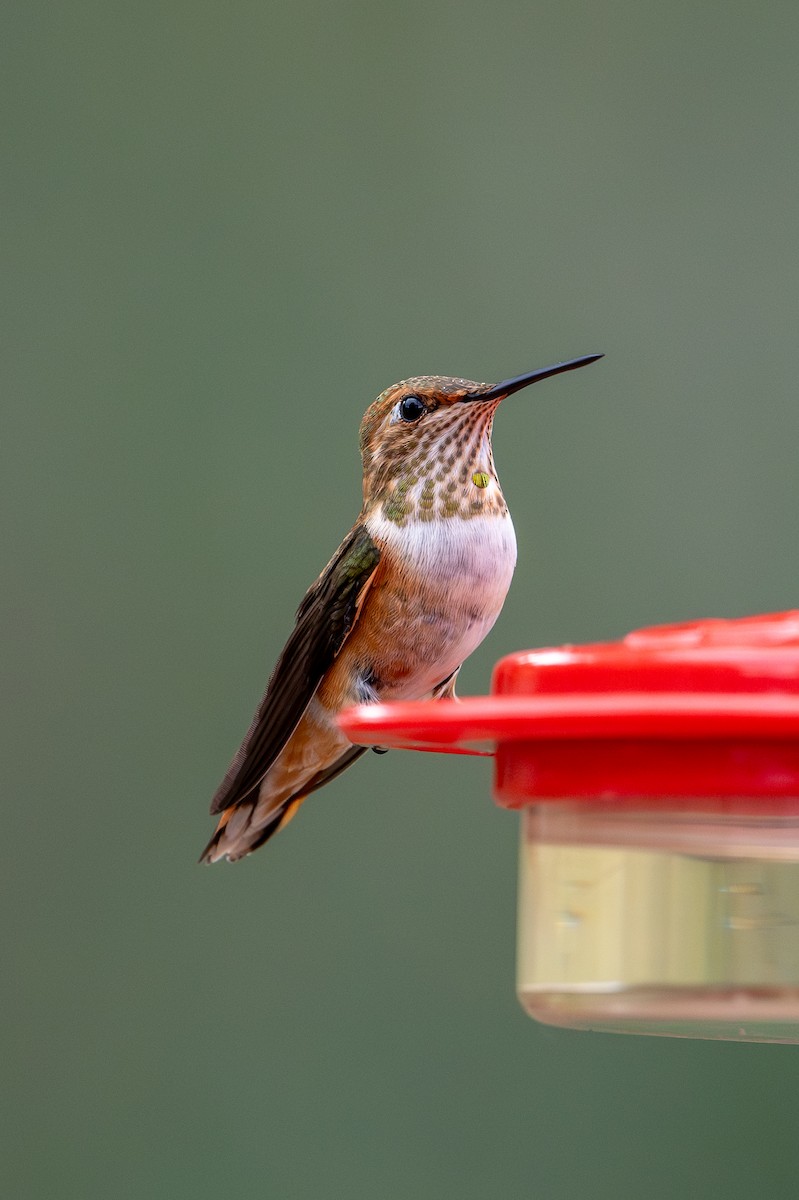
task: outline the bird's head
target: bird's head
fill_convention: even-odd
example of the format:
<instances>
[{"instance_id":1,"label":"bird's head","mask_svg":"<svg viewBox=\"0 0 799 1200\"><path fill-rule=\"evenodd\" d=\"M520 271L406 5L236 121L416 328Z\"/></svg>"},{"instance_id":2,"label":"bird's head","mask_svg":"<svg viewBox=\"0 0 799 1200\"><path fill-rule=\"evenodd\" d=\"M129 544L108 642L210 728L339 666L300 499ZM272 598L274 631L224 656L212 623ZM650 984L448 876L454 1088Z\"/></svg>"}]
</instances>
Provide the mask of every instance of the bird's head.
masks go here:
<instances>
[{"instance_id":1,"label":"bird's head","mask_svg":"<svg viewBox=\"0 0 799 1200\"><path fill-rule=\"evenodd\" d=\"M360 427L360 446L364 470L363 486L365 511L378 506L388 519L401 524L410 517L429 520L484 511L487 504L504 504L495 475L491 445L491 431L496 408L508 396L544 378L594 362L602 355L591 355L518 376L493 385L445 376L424 376L407 379L386 389L366 411Z\"/></svg>"}]
</instances>

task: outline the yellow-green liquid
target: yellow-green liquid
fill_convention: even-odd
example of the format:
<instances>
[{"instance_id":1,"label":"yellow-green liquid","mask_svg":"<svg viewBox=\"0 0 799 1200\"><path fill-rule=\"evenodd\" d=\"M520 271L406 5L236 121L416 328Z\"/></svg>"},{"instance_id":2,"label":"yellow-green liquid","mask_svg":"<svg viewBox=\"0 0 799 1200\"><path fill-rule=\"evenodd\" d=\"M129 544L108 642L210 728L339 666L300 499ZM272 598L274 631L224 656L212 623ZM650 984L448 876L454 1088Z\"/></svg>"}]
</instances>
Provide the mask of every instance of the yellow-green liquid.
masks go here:
<instances>
[{"instance_id":1,"label":"yellow-green liquid","mask_svg":"<svg viewBox=\"0 0 799 1200\"><path fill-rule=\"evenodd\" d=\"M576 1028L751 1040L799 1041L799 829L795 823L718 825L665 815L603 820L553 805L523 814L518 951L518 992L524 1008L539 1021Z\"/></svg>"}]
</instances>

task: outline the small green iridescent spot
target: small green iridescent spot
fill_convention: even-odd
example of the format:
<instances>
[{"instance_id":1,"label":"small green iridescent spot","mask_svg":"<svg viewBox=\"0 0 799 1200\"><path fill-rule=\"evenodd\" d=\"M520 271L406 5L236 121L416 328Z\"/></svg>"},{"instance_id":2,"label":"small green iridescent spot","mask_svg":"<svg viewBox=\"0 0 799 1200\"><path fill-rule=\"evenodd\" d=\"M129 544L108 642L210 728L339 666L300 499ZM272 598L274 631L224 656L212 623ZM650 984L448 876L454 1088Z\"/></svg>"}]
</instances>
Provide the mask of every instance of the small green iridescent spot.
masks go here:
<instances>
[{"instance_id":1,"label":"small green iridescent spot","mask_svg":"<svg viewBox=\"0 0 799 1200\"><path fill-rule=\"evenodd\" d=\"M487 487L490 481L490 478L488 474L477 470L472 476L473 483L479 488L483 489Z\"/></svg>"}]
</instances>

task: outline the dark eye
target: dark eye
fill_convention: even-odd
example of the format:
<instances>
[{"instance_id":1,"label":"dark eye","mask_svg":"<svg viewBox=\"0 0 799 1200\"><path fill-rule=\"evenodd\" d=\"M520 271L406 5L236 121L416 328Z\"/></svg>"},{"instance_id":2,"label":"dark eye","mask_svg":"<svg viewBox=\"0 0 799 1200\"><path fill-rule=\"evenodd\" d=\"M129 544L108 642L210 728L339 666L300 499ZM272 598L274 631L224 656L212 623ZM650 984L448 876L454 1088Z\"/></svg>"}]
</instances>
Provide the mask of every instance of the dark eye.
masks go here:
<instances>
[{"instance_id":1,"label":"dark eye","mask_svg":"<svg viewBox=\"0 0 799 1200\"><path fill-rule=\"evenodd\" d=\"M420 419L427 410L420 398L414 395L408 395L400 402L399 409L399 414L402 420L408 422L414 422Z\"/></svg>"}]
</instances>

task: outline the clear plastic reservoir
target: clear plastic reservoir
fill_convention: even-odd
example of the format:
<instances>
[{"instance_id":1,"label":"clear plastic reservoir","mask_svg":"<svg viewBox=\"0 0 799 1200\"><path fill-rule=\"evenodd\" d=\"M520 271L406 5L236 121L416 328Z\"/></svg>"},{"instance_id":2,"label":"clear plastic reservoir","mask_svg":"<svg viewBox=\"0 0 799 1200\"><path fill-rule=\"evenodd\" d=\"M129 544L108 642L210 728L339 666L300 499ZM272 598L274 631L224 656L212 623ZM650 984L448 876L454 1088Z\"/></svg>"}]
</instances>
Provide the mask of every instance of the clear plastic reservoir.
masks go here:
<instances>
[{"instance_id":1,"label":"clear plastic reservoir","mask_svg":"<svg viewBox=\"0 0 799 1200\"><path fill-rule=\"evenodd\" d=\"M528 807L522 814L517 973L518 994L525 1009L539 1021L570 1028L754 1041L799 1042L799 816L738 816L685 810L684 802L673 811L626 804L623 810L599 803L552 801Z\"/></svg>"}]
</instances>

